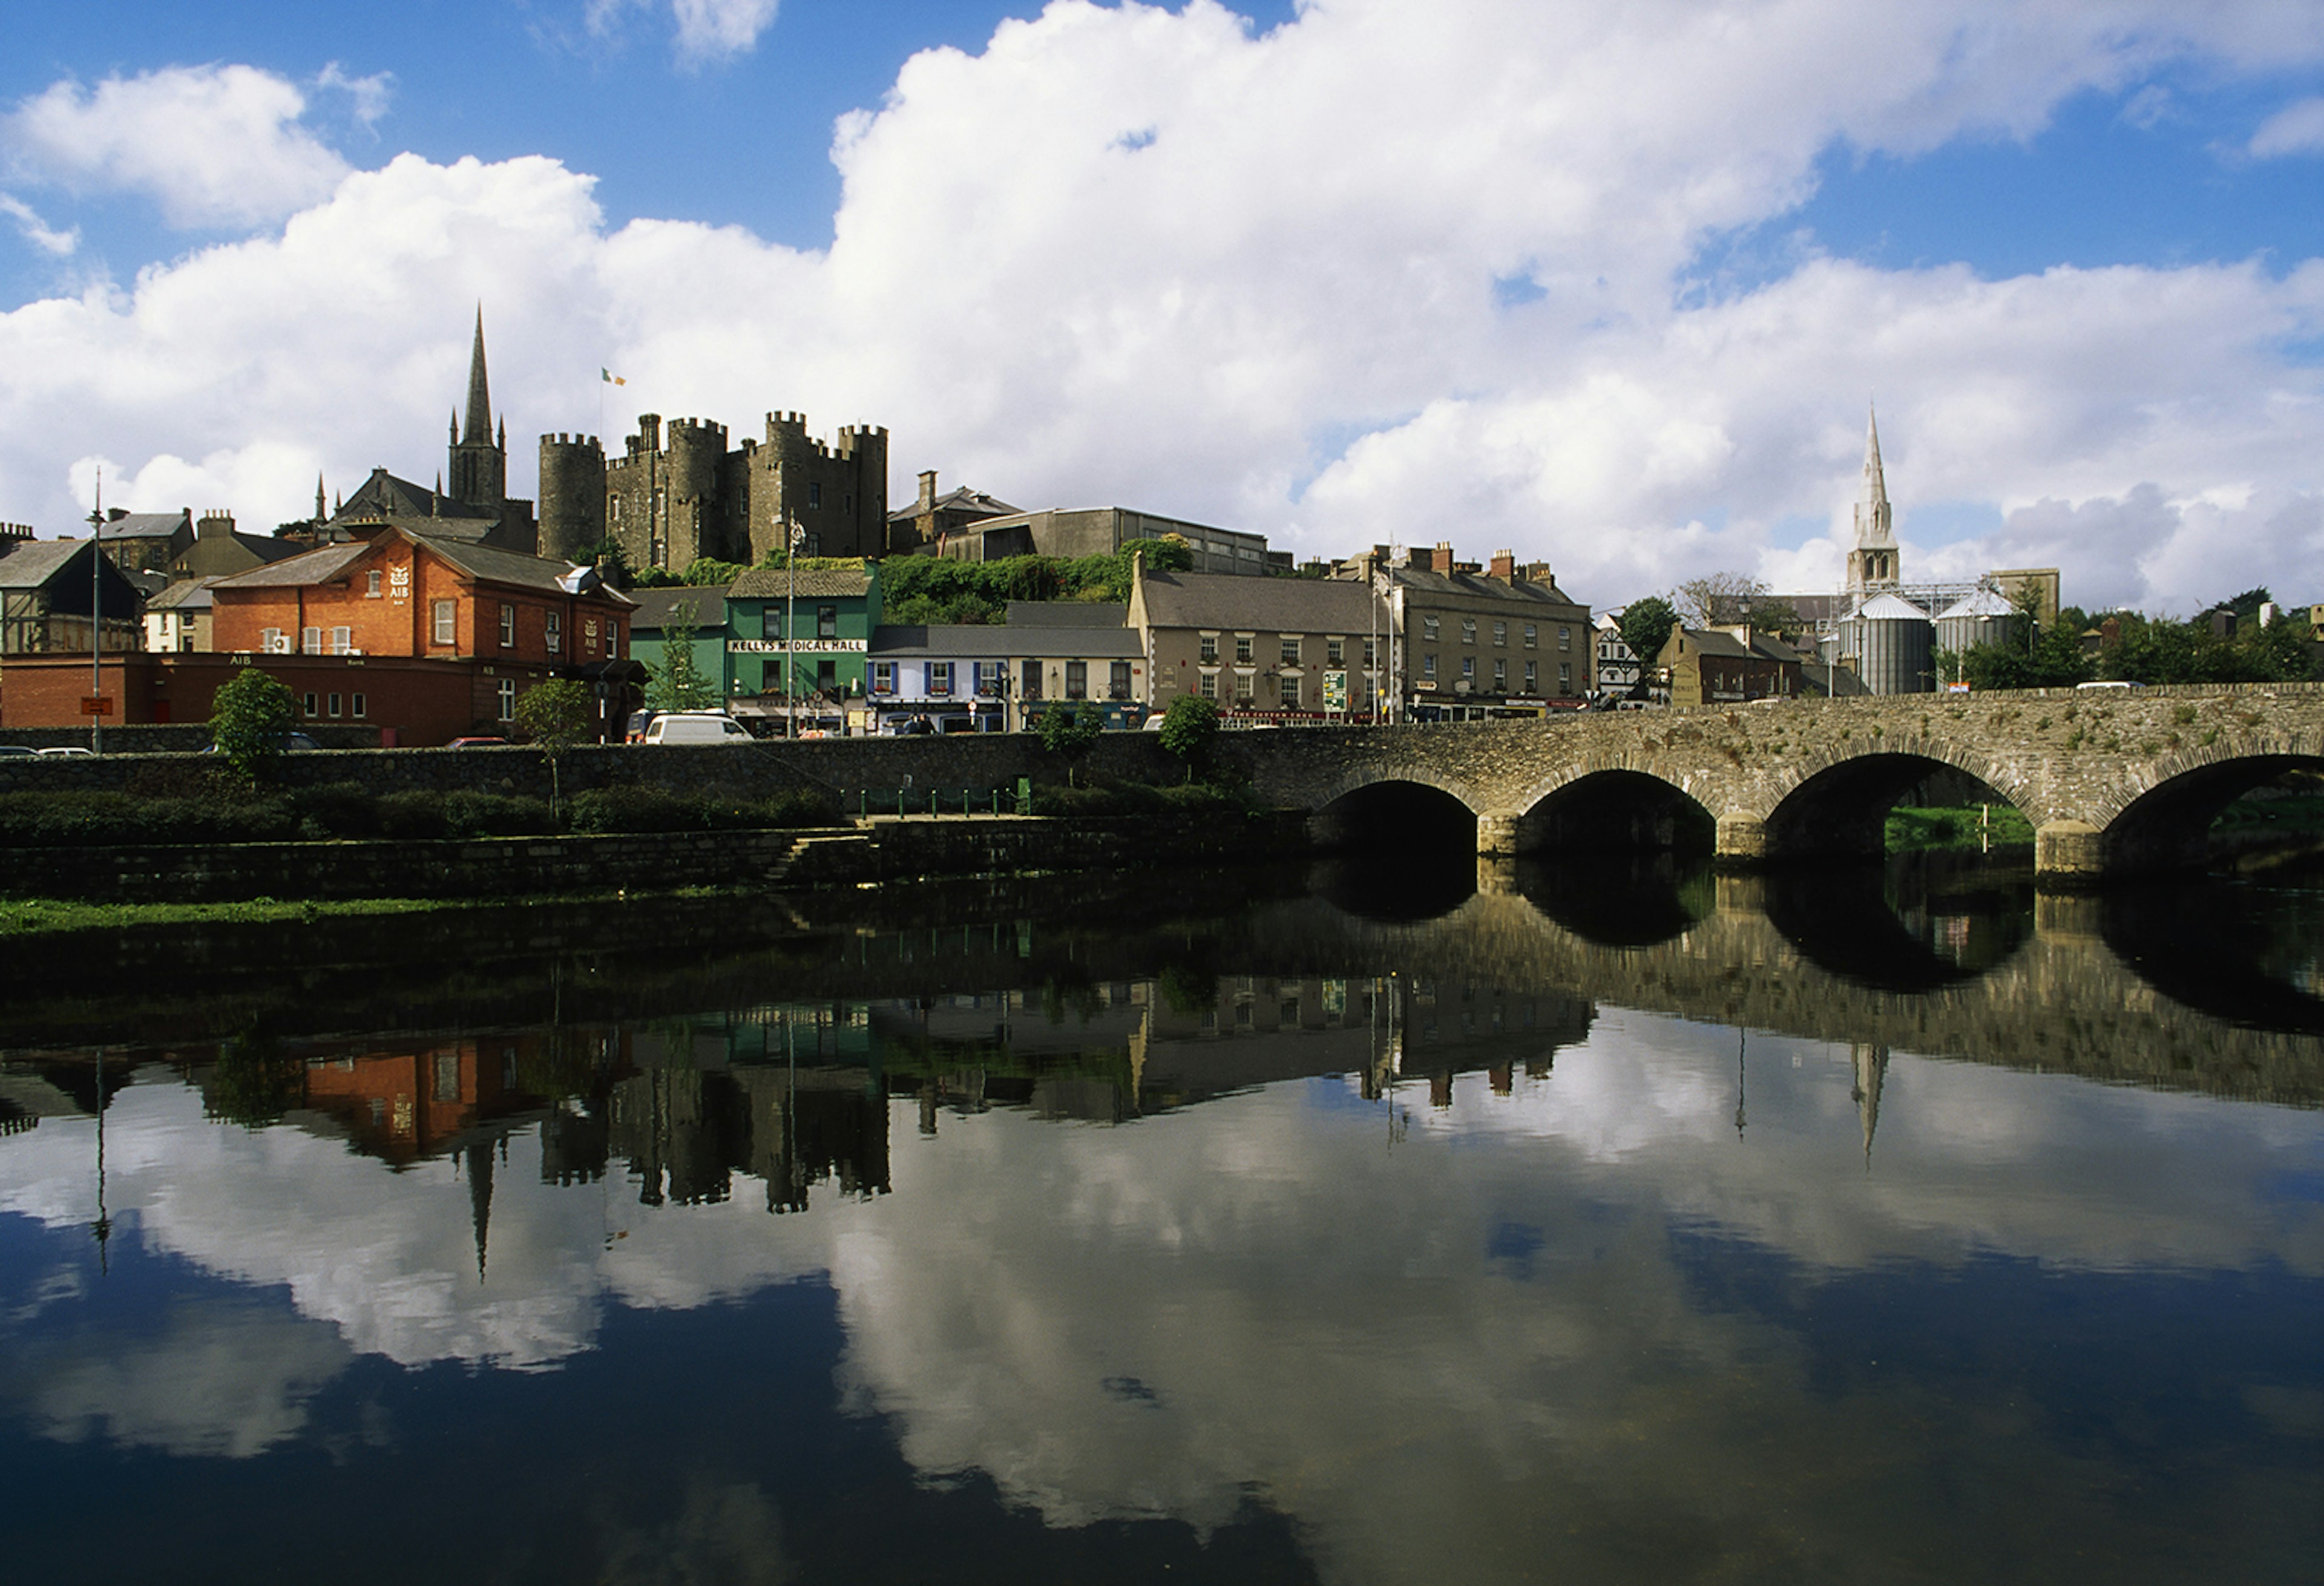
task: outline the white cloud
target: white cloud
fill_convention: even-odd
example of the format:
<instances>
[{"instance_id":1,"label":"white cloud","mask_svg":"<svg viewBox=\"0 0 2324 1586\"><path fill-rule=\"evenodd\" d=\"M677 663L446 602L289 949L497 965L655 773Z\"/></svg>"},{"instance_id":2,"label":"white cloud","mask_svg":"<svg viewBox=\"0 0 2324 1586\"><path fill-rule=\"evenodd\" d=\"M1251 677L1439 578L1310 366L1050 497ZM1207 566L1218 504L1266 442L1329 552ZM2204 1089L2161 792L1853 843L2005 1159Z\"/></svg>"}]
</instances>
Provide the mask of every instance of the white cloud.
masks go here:
<instances>
[{"instance_id":1,"label":"white cloud","mask_svg":"<svg viewBox=\"0 0 2324 1586\"><path fill-rule=\"evenodd\" d=\"M673 0L679 53L690 59L712 59L746 51L753 47L761 34L775 22L779 0Z\"/></svg>"},{"instance_id":2,"label":"white cloud","mask_svg":"<svg viewBox=\"0 0 2324 1586\"><path fill-rule=\"evenodd\" d=\"M342 90L350 96L353 116L363 126L370 128L385 114L392 96L394 74L384 71L357 78L345 73L337 61L327 62L315 81L318 88Z\"/></svg>"},{"instance_id":3,"label":"white cloud","mask_svg":"<svg viewBox=\"0 0 2324 1586\"><path fill-rule=\"evenodd\" d=\"M2249 146L2250 154L2262 158L2297 154L2324 153L2324 96L2298 100L2265 121L2255 133Z\"/></svg>"},{"instance_id":4,"label":"white cloud","mask_svg":"<svg viewBox=\"0 0 2324 1586\"><path fill-rule=\"evenodd\" d=\"M5 215L16 223L21 234L36 247L55 257L65 257L73 254L79 246L79 233L77 227L60 231L51 227L33 208L11 195L0 192L0 215Z\"/></svg>"},{"instance_id":5,"label":"white cloud","mask_svg":"<svg viewBox=\"0 0 2324 1586\"><path fill-rule=\"evenodd\" d=\"M825 254L682 218L604 228L586 176L543 159L438 166L409 155L347 178L269 236L150 269L127 289L28 304L1 320L0 515L56 527L78 518L69 466L102 452L154 490L219 489L254 523L304 511L316 464L349 484L375 464L431 477L443 417L461 392L470 303L484 300L496 396L509 410L521 485L535 433L599 429L599 364L627 373L609 444L638 408L715 418L750 434L769 408L802 409L823 432L856 420L888 424L896 479L927 467L1028 504L1120 503L1267 530L1293 549L1330 554L1388 537L1551 560L1575 595L1605 605L1720 566L1828 579L1837 549L1805 526L1845 524L1868 392L1878 392L1907 555L1932 569L1984 553L1978 539L1923 549L1913 537L1917 507L1986 502L1999 519L2041 502L2197 503L2231 487L2259 506L2182 512L2178 536L2122 555L2123 523L2089 511L2053 531L2071 597L2189 605L2174 545L2229 530L2280 589L2324 587L2324 557L2301 525L2324 437L2324 375L2292 350L2324 329L2324 263L2066 271L1990 281L1958 267L1879 271L1789 246L1766 276L1702 296L1692 277L1709 241L1781 217L1812 190L1817 159L1836 144L1912 153L1958 137L2031 134L2067 94L2126 88L2159 61L2196 58L2228 72L2324 59L2324 20L2307 7L2033 6L1948 0L1877 7L1817 0L1780 7L1601 1L1553 7L1332 0L1264 34L1210 0L1175 12L1060 0L1034 20L1003 22L982 55L931 50L908 60L881 106L844 119L834 142L844 197Z\"/></svg>"},{"instance_id":6,"label":"white cloud","mask_svg":"<svg viewBox=\"0 0 2324 1586\"><path fill-rule=\"evenodd\" d=\"M326 197L348 170L344 161L300 124L307 101L293 83L243 64L167 68L127 78L109 77L91 89L68 79L23 102L5 118L5 139L14 161L26 171L78 191L138 191L156 200L171 224L183 226L253 225L272 221Z\"/></svg>"}]
</instances>

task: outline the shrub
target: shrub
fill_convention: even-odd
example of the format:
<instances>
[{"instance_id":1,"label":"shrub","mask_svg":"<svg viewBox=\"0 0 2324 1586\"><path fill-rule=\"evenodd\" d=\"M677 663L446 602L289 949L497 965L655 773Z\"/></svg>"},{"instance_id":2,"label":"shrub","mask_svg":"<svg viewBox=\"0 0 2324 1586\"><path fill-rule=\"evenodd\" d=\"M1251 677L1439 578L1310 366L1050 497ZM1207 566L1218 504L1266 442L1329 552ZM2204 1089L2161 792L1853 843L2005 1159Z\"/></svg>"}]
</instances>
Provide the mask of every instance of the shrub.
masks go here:
<instances>
[{"instance_id":1,"label":"shrub","mask_svg":"<svg viewBox=\"0 0 2324 1586\"><path fill-rule=\"evenodd\" d=\"M290 796L290 802L299 817L300 834L312 839L330 838L347 839L368 838L381 834L379 800L357 782L346 781L316 786L300 790Z\"/></svg>"},{"instance_id":2,"label":"shrub","mask_svg":"<svg viewBox=\"0 0 2324 1586\"><path fill-rule=\"evenodd\" d=\"M450 834L444 796L433 790L414 788L383 795L378 801L378 825L383 836L394 839L436 839Z\"/></svg>"},{"instance_id":3,"label":"shrub","mask_svg":"<svg viewBox=\"0 0 2324 1586\"><path fill-rule=\"evenodd\" d=\"M443 819L451 835L461 837L534 835L549 833L556 829L548 804L535 798L479 792L462 789L446 795L443 799Z\"/></svg>"},{"instance_id":4,"label":"shrub","mask_svg":"<svg viewBox=\"0 0 2324 1586\"><path fill-rule=\"evenodd\" d=\"M255 666L244 668L215 694L209 726L217 754L245 781L255 782L271 775L284 749L284 740L295 723L295 705L290 688Z\"/></svg>"}]
</instances>

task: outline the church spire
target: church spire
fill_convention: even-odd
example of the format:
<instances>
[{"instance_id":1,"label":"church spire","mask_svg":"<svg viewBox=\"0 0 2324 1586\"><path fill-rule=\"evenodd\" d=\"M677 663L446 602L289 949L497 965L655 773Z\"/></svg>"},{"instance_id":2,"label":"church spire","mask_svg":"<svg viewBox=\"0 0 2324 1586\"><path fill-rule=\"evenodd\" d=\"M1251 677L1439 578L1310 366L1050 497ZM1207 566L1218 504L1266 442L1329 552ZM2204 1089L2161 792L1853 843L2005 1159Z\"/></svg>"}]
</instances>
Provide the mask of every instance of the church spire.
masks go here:
<instances>
[{"instance_id":1,"label":"church spire","mask_svg":"<svg viewBox=\"0 0 2324 1586\"><path fill-rule=\"evenodd\" d=\"M477 309L468 384L465 425L460 439L464 444L487 446L492 445L492 423L480 303Z\"/></svg>"},{"instance_id":2,"label":"church spire","mask_svg":"<svg viewBox=\"0 0 2324 1586\"><path fill-rule=\"evenodd\" d=\"M1893 512L1886 488L1876 414L1868 402L1867 442L1860 492L1854 508L1854 543L1848 556L1848 586L1850 596L1859 602L1870 593L1895 586L1901 581L1900 557L1893 531Z\"/></svg>"}]
</instances>

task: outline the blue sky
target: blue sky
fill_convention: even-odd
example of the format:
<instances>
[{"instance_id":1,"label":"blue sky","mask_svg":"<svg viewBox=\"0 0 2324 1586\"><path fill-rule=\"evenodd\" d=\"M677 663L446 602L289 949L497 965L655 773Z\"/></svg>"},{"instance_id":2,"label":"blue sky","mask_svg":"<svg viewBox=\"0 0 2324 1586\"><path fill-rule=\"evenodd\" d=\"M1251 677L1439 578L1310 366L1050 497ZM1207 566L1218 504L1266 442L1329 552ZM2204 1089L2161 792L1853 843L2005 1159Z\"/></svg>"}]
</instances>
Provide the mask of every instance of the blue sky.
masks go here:
<instances>
[{"instance_id":1,"label":"blue sky","mask_svg":"<svg viewBox=\"0 0 2324 1586\"><path fill-rule=\"evenodd\" d=\"M1115 502L1253 527L1325 555L1388 537L1547 557L1605 605L1717 565L1814 588L1836 571L1868 394L1878 394L1907 558L1933 576L2050 560L2087 574L2088 598L2174 606L2211 597L2197 573L2324 600L2324 11L2295 5L2089 8L1947 0L1842 5L1350 0L1180 9L835 0L422 0L394 7L97 5L14 18L0 80L0 408L29 433L0 445L0 516L54 532L101 461L142 506L206 490L257 521L294 511L296 476L434 466L433 369L458 362L469 304L482 298L512 435L598 425L578 375L626 364L640 401L749 428L765 409L801 408L820 433L864 418L890 426L898 490L922 466L1033 504ZM347 294L349 247L399 282Z\"/></svg>"}]
</instances>

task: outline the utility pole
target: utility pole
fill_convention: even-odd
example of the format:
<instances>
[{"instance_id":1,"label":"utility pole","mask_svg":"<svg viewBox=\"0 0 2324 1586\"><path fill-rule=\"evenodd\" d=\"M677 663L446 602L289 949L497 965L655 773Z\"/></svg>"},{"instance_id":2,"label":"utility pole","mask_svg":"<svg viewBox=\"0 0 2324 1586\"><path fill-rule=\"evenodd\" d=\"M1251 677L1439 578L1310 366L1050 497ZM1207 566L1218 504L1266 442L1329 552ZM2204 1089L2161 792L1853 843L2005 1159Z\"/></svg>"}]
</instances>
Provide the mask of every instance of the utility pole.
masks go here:
<instances>
[{"instance_id":1,"label":"utility pole","mask_svg":"<svg viewBox=\"0 0 2324 1586\"><path fill-rule=\"evenodd\" d=\"M795 520L786 520L788 536L787 569L788 584L784 627L784 690L786 705L786 739L796 739L798 733L796 713L795 626L796 619L796 561L805 538L805 530Z\"/></svg>"},{"instance_id":2,"label":"utility pole","mask_svg":"<svg viewBox=\"0 0 2324 1586\"><path fill-rule=\"evenodd\" d=\"M102 466L97 471L93 510L88 520L91 526L91 597L92 686L88 707L90 714L91 752L102 753L102 719L101 648L102 626L101 596L101 529L105 521L102 507Z\"/></svg>"}]
</instances>

